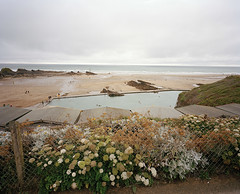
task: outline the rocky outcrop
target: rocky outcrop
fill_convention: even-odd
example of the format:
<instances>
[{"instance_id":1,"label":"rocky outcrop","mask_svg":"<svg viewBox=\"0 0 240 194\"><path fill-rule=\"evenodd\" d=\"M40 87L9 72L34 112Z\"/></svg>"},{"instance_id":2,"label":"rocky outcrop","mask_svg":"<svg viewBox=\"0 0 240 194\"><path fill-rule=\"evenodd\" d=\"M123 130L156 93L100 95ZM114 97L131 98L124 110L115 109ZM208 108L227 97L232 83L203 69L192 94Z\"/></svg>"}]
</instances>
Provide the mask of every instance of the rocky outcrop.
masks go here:
<instances>
[{"instance_id":1,"label":"rocky outcrop","mask_svg":"<svg viewBox=\"0 0 240 194\"><path fill-rule=\"evenodd\" d=\"M103 88L103 90L99 93L107 93L109 97L122 96L124 96L124 94L116 92L117 91L108 90L110 89Z\"/></svg>"},{"instance_id":2,"label":"rocky outcrop","mask_svg":"<svg viewBox=\"0 0 240 194\"><path fill-rule=\"evenodd\" d=\"M158 89L157 87L153 86L153 84L142 80L138 80L136 81L130 80L132 81L127 82L127 85L134 87L140 90L158 90Z\"/></svg>"},{"instance_id":3,"label":"rocky outcrop","mask_svg":"<svg viewBox=\"0 0 240 194\"><path fill-rule=\"evenodd\" d=\"M53 76L62 75L66 75L67 73L59 71L51 71L35 70L31 70L21 69L21 68L16 71L16 72L12 70L9 68L2 68L0 72L0 78L9 77L25 77L42 76ZM80 73L78 74L83 74L81 73Z\"/></svg>"},{"instance_id":4,"label":"rocky outcrop","mask_svg":"<svg viewBox=\"0 0 240 194\"><path fill-rule=\"evenodd\" d=\"M88 75L96 75L98 74L88 71L87 70L85 74Z\"/></svg>"}]
</instances>

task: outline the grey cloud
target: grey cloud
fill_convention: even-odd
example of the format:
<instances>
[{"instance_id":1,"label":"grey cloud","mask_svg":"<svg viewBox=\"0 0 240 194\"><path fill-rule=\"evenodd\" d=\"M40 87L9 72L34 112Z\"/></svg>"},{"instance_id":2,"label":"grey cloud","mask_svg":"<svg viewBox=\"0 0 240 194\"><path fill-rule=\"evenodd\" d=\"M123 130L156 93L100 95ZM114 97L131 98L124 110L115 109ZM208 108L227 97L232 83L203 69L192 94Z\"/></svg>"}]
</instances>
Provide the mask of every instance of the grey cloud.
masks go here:
<instances>
[{"instance_id":1,"label":"grey cloud","mask_svg":"<svg viewBox=\"0 0 240 194\"><path fill-rule=\"evenodd\" d=\"M238 51L240 50L240 25L239 21L240 15L240 1L236 0L204 0L200 1L184 0L133 0L129 1L125 0L91 0L87 1L81 0L48 0L44 1L40 0L0 0L0 62L17 62L21 61L42 62L52 61L59 62L99 63L190 63L218 61L216 62L225 64L230 63L240 64L240 55Z\"/></svg>"}]
</instances>

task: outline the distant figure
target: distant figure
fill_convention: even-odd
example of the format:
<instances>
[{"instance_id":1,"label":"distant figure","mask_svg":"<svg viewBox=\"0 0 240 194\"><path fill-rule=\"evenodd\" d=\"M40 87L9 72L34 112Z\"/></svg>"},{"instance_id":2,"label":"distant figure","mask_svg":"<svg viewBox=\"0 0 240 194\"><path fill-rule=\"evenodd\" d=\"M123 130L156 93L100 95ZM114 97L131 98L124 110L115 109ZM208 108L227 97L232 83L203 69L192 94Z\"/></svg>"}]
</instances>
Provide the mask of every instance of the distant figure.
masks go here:
<instances>
[{"instance_id":1,"label":"distant figure","mask_svg":"<svg viewBox=\"0 0 240 194\"><path fill-rule=\"evenodd\" d=\"M12 105L9 106L12 107Z\"/></svg>"},{"instance_id":2,"label":"distant figure","mask_svg":"<svg viewBox=\"0 0 240 194\"><path fill-rule=\"evenodd\" d=\"M48 100L50 101L52 97L50 96L48 96Z\"/></svg>"},{"instance_id":3,"label":"distant figure","mask_svg":"<svg viewBox=\"0 0 240 194\"><path fill-rule=\"evenodd\" d=\"M7 105L3 104L3 108L4 107Z\"/></svg>"},{"instance_id":4,"label":"distant figure","mask_svg":"<svg viewBox=\"0 0 240 194\"><path fill-rule=\"evenodd\" d=\"M60 97L60 93L58 93L57 95L58 99Z\"/></svg>"}]
</instances>

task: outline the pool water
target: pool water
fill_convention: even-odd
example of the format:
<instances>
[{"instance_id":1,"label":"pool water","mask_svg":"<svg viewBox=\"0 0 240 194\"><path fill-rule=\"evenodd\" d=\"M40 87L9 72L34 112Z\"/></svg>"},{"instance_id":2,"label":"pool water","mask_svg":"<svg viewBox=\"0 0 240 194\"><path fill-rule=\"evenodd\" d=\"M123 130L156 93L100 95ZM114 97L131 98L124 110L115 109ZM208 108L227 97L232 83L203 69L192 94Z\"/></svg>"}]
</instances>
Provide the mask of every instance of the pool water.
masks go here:
<instances>
[{"instance_id":1,"label":"pool water","mask_svg":"<svg viewBox=\"0 0 240 194\"><path fill-rule=\"evenodd\" d=\"M174 108L176 105L177 100L178 96L181 91L163 91L165 92L153 93L139 93L125 94L124 96L114 97L110 97L107 95L88 96L76 97L71 97L58 99L54 99L49 105L50 106L58 106L67 108L71 108L84 110L89 109L103 107L110 107L126 109L133 109L143 107L152 107L156 106L165 107L170 107Z\"/></svg>"}]
</instances>

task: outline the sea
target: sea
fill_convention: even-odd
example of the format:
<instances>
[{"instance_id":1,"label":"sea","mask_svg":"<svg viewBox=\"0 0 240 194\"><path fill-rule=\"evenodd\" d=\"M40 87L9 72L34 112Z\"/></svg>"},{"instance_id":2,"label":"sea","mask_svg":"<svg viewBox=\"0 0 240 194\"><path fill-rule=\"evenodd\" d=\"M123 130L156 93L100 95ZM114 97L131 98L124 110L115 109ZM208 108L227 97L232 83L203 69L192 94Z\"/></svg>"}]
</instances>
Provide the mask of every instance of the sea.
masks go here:
<instances>
[{"instance_id":1,"label":"sea","mask_svg":"<svg viewBox=\"0 0 240 194\"><path fill-rule=\"evenodd\" d=\"M105 65L83 64L19 64L4 64L0 64L0 69L6 67L10 68L15 71L20 68L31 70L41 70L52 71L79 72L83 72L90 71L96 73L103 73L124 74L150 74L148 73L157 74L223 74L230 75L228 74L236 75L240 75L240 66L213 66L179 65Z\"/></svg>"}]
</instances>

